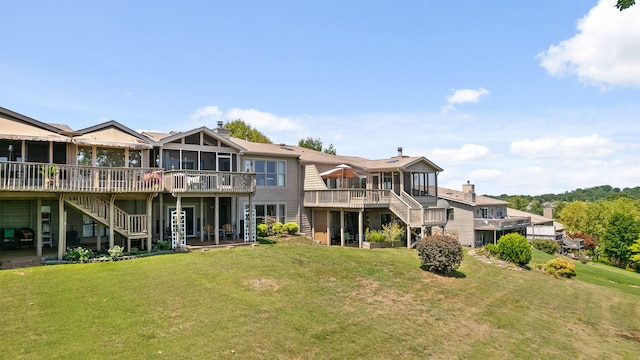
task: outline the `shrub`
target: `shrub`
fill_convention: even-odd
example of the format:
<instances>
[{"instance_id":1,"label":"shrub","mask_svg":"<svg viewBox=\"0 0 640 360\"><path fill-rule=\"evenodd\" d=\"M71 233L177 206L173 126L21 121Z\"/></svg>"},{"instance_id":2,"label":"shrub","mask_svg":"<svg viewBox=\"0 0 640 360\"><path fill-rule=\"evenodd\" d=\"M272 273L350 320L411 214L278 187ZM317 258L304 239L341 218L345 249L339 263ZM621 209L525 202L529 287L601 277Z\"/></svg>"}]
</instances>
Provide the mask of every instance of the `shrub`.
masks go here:
<instances>
[{"instance_id":1,"label":"shrub","mask_svg":"<svg viewBox=\"0 0 640 360\"><path fill-rule=\"evenodd\" d=\"M370 231L367 228L366 235L366 241L371 242L384 242L386 238L385 234L381 231L376 230Z\"/></svg>"},{"instance_id":2,"label":"shrub","mask_svg":"<svg viewBox=\"0 0 640 360\"><path fill-rule=\"evenodd\" d=\"M299 229L298 225L294 222L288 222L284 224L284 230L290 235L294 235L298 233Z\"/></svg>"},{"instance_id":3,"label":"shrub","mask_svg":"<svg viewBox=\"0 0 640 360\"><path fill-rule=\"evenodd\" d=\"M280 221L276 222L272 225L271 229L274 235L280 237L282 234L284 230L284 226Z\"/></svg>"},{"instance_id":4,"label":"shrub","mask_svg":"<svg viewBox=\"0 0 640 360\"><path fill-rule=\"evenodd\" d=\"M382 226L382 232L385 237L385 241L393 242L396 241L404 241L404 233L405 231L401 225L397 222L393 222Z\"/></svg>"},{"instance_id":5,"label":"shrub","mask_svg":"<svg viewBox=\"0 0 640 360\"><path fill-rule=\"evenodd\" d=\"M557 241L549 239L534 239L532 242L532 246L536 249L552 255L560 251L561 248Z\"/></svg>"},{"instance_id":6,"label":"shrub","mask_svg":"<svg viewBox=\"0 0 640 360\"><path fill-rule=\"evenodd\" d=\"M157 242L156 247L157 250L170 250L171 248L171 241L166 240L162 240Z\"/></svg>"},{"instance_id":7,"label":"shrub","mask_svg":"<svg viewBox=\"0 0 640 360\"><path fill-rule=\"evenodd\" d=\"M550 274L556 277L561 277L570 278L576 275L576 270L575 265L570 261L559 257L554 259L547 261L545 265L545 270Z\"/></svg>"},{"instance_id":8,"label":"shrub","mask_svg":"<svg viewBox=\"0 0 640 360\"><path fill-rule=\"evenodd\" d=\"M525 237L517 233L510 233L503 236L498 240L497 245L499 256L501 259L515 263L521 266L528 264L531 259L531 247Z\"/></svg>"},{"instance_id":9,"label":"shrub","mask_svg":"<svg viewBox=\"0 0 640 360\"><path fill-rule=\"evenodd\" d=\"M462 246L458 240L452 237L439 235L425 237L418 241L416 248L420 257L423 269L433 272L447 274L457 270L462 262L463 256Z\"/></svg>"},{"instance_id":10,"label":"shrub","mask_svg":"<svg viewBox=\"0 0 640 360\"><path fill-rule=\"evenodd\" d=\"M490 255L499 257L499 251L498 247L494 244L487 244L486 246L485 244L485 248L489 253Z\"/></svg>"},{"instance_id":11,"label":"shrub","mask_svg":"<svg viewBox=\"0 0 640 360\"><path fill-rule=\"evenodd\" d=\"M268 234L268 228L267 224L261 223L256 226L257 234L258 237L266 237Z\"/></svg>"},{"instance_id":12,"label":"shrub","mask_svg":"<svg viewBox=\"0 0 640 360\"><path fill-rule=\"evenodd\" d=\"M94 256L93 252L89 249L87 249L81 247L71 248L67 250L63 258L68 261L78 261L83 263L86 262Z\"/></svg>"},{"instance_id":13,"label":"shrub","mask_svg":"<svg viewBox=\"0 0 640 360\"><path fill-rule=\"evenodd\" d=\"M115 245L113 248L108 250L109 256L112 261L114 261L123 256L124 251L124 248L118 245Z\"/></svg>"}]
</instances>

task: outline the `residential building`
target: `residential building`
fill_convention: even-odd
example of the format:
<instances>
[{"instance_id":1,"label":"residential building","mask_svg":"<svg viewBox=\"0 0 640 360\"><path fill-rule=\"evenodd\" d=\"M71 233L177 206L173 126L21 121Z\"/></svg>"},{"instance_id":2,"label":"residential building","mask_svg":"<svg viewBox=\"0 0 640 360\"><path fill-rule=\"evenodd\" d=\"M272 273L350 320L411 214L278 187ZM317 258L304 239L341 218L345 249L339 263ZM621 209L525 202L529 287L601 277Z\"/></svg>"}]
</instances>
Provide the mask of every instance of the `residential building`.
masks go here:
<instances>
[{"instance_id":1,"label":"residential building","mask_svg":"<svg viewBox=\"0 0 640 360\"><path fill-rule=\"evenodd\" d=\"M507 208L508 202L476 194L475 185L468 182L462 185L462 191L455 190L439 187L438 192L439 197L447 202L447 222L445 226L437 229L437 233L443 233L457 238L462 245L473 247L483 246L490 243L495 244L502 235L514 232L526 235L528 229L531 225L531 214L510 214L511 209Z\"/></svg>"},{"instance_id":2,"label":"residential building","mask_svg":"<svg viewBox=\"0 0 640 360\"><path fill-rule=\"evenodd\" d=\"M371 160L358 157L332 155L291 145L254 143L232 137L220 121L215 129L202 127L182 132L137 132L113 120L79 130L34 119L0 107L0 238L3 248L29 244L41 256L43 246L57 247L58 258L62 258L67 247L82 244L99 249L120 244L150 248L154 240L170 239L175 246L186 246L187 242L209 242L217 244L226 237L255 242L255 225L270 217L282 222L296 222L304 234L325 245L361 246L367 229L379 229L383 224L398 220L406 229L407 247L435 227L444 228L447 221L446 202L440 201L437 178L442 169L426 158L404 156L400 147L396 156L380 160Z\"/></svg>"}]
</instances>

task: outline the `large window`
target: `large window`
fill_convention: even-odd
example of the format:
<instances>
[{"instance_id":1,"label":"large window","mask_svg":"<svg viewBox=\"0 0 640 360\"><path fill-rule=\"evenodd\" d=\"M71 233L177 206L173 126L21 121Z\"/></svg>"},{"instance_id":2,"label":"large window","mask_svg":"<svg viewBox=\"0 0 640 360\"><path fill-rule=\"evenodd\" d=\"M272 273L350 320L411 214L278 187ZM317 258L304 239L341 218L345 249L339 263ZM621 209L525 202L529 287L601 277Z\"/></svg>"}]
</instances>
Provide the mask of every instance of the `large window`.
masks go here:
<instances>
[{"instance_id":1,"label":"large window","mask_svg":"<svg viewBox=\"0 0 640 360\"><path fill-rule=\"evenodd\" d=\"M245 161L245 171L249 171L253 170L256 174L256 180L257 186L276 186L281 187L285 186L286 170L286 161L264 160L256 160L249 160Z\"/></svg>"},{"instance_id":2,"label":"large window","mask_svg":"<svg viewBox=\"0 0 640 360\"><path fill-rule=\"evenodd\" d=\"M125 167L125 149L117 148L96 148L96 166L103 167Z\"/></svg>"},{"instance_id":3,"label":"large window","mask_svg":"<svg viewBox=\"0 0 640 360\"><path fill-rule=\"evenodd\" d=\"M412 175L411 194L414 196L435 196L436 190L435 191L436 181L436 174L432 173L414 172Z\"/></svg>"},{"instance_id":4,"label":"large window","mask_svg":"<svg viewBox=\"0 0 640 360\"><path fill-rule=\"evenodd\" d=\"M82 237L86 238L89 237L97 237L98 233L97 232L98 225L96 221L89 216L83 215L82 219L83 221L82 229L83 229L82 233ZM105 226L101 226L101 236L109 236L109 229Z\"/></svg>"},{"instance_id":5,"label":"large window","mask_svg":"<svg viewBox=\"0 0 640 360\"><path fill-rule=\"evenodd\" d=\"M255 204L256 216L256 224L264 223L267 216L272 218L284 224L286 219L285 206L284 204Z\"/></svg>"}]
</instances>

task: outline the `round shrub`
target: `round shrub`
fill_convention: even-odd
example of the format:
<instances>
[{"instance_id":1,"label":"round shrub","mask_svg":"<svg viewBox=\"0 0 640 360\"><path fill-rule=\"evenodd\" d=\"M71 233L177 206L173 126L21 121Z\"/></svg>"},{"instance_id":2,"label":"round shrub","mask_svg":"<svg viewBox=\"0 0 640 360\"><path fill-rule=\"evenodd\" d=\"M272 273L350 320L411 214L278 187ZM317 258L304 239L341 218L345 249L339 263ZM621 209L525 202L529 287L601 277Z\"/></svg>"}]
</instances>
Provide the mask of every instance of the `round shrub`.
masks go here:
<instances>
[{"instance_id":1,"label":"round shrub","mask_svg":"<svg viewBox=\"0 0 640 360\"><path fill-rule=\"evenodd\" d=\"M381 231L377 230L372 230L374 231L367 231L366 236L366 241L371 242L384 242L386 238L385 234Z\"/></svg>"},{"instance_id":2,"label":"round shrub","mask_svg":"<svg viewBox=\"0 0 640 360\"><path fill-rule=\"evenodd\" d=\"M284 224L284 230L290 235L294 235L298 233L299 229L298 225L294 222L288 222Z\"/></svg>"},{"instance_id":3,"label":"round shrub","mask_svg":"<svg viewBox=\"0 0 640 360\"><path fill-rule=\"evenodd\" d=\"M462 261L463 257L462 247L459 241L452 237L439 235L425 237L418 241L416 246L423 268L431 272L441 273L445 274L450 273L458 269Z\"/></svg>"},{"instance_id":4,"label":"round shrub","mask_svg":"<svg viewBox=\"0 0 640 360\"><path fill-rule=\"evenodd\" d=\"M576 269L574 264L570 261L563 258L558 257L558 258L553 259L546 262L545 266L546 272L556 277L561 277L570 278L576 275Z\"/></svg>"},{"instance_id":5,"label":"round shrub","mask_svg":"<svg viewBox=\"0 0 640 360\"><path fill-rule=\"evenodd\" d=\"M266 237L268 234L268 228L266 224L261 223L256 226L257 236L260 237Z\"/></svg>"},{"instance_id":6,"label":"round shrub","mask_svg":"<svg viewBox=\"0 0 640 360\"><path fill-rule=\"evenodd\" d=\"M92 250L81 247L74 248L68 248L64 255L64 259L68 261L78 261L83 263L94 257Z\"/></svg>"},{"instance_id":7,"label":"round shrub","mask_svg":"<svg viewBox=\"0 0 640 360\"><path fill-rule=\"evenodd\" d=\"M123 256L124 252L124 248L122 246L116 245L114 247L108 250L109 256L109 258L113 261L114 261Z\"/></svg>"},{"instance_id":8,"label":"round shrub","mask_svg":"<svg viewBox=\"0 0 640 360\"><path fill-rule=\"evenodd\" d=\"M284 230L284 225L280 222L278 221L273 224L271 229L274 235L280 237L282 234Z\"/></svg>"},{"instance_id":9,"label":"round shrub","mask_svg":"<svg viewBox=\"0 0 640 360\"><path fill-rule=\"evenodd\" d=\"M494 244L487 244L486 246L485 244L485 249L488 251L490 255L499 257L499 252L498 247Z\"/></svg>"},{"instance_id":10,"label":"round shrub","mask_svg":"<svg viewBox=\"0 0 640 360\"><path fill-rule=\"evenodd\" d=\"M535 249L539 250L552 255L560 251L561 247L558 243L557 241L549 239L534 239L531 244Z\"/></svg>"},{"instance_id":11,"label":"round shrub","mask_svg":"<svg viewBox=\"0 0 640 360\"><path fill-rule=\"evenodd\" d=\"M528 264L531 259L531 247L525 237L517 233L510 233L499 238L497 245L500 258L504 260L512 262L521 266Z\"/></svg>"}]
</instances>

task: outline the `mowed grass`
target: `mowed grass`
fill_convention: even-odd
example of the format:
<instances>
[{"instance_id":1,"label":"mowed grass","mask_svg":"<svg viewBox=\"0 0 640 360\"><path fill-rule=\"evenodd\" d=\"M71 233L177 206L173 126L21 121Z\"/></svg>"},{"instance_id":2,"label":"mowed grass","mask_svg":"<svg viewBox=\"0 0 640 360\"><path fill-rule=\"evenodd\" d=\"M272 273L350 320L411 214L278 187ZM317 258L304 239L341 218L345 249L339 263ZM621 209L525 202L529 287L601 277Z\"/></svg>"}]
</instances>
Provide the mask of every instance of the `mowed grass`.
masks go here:
<instances>
[{"instance_id":1,"label":"mowed grass","mask_svg":"<svg viewBox=\"0 0 640 360\"><path fill-rule=\"evenodd\" d=\"M453 358L496 359L585 358L636 359L640 348L640 275L606 267L578 264L578 277L573 280L555 279L535 270L514 272L466 256L458 273L452 278L421 271L416 251L401 248L370 250L321 246L303 238L283 238L274 244L157 256L121 262L51 266L0 271L0 358L15 359L57 358L178 359L264 358L273 359L449 359ZM533 261L544 262L545 255L537 252Z\"/></svg>"}]
</instances>

